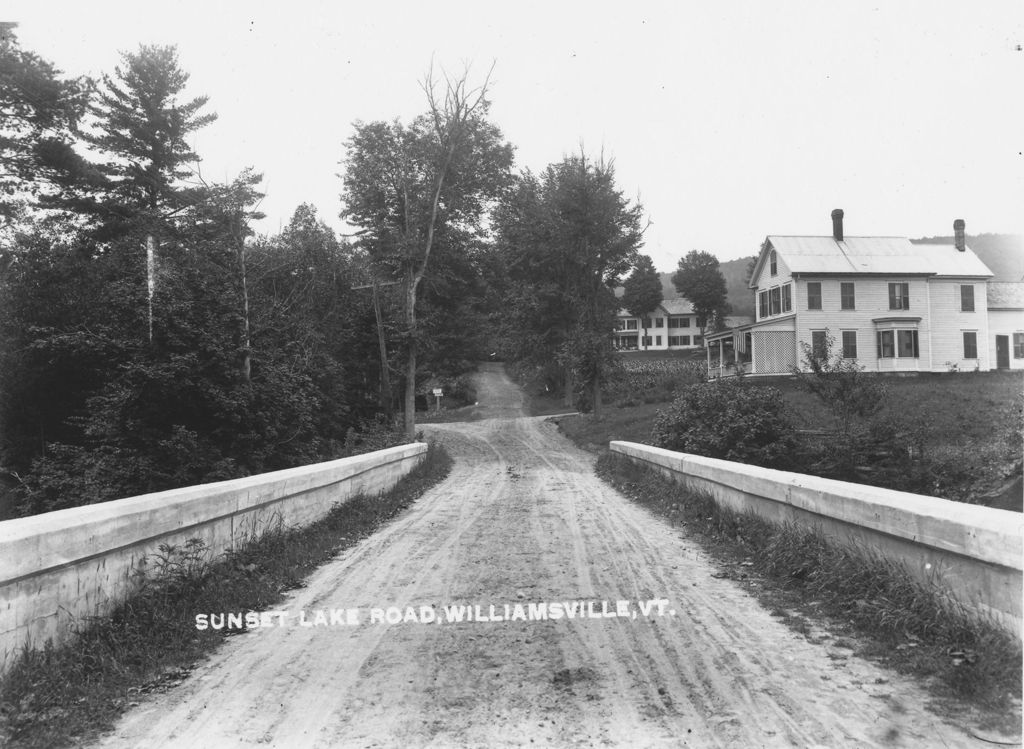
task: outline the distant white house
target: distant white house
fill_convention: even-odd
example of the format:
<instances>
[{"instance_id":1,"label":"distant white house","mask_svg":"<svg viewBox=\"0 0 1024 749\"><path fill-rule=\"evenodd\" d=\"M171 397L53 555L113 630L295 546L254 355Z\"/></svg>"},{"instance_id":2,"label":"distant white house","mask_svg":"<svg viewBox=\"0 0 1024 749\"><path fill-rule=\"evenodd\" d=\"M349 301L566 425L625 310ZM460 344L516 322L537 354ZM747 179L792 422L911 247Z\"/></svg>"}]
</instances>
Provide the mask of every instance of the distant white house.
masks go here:
<instances>
[{"instance_id":1,"label":"distant white house","mask_svg":"<svg viewBox=\"0 0 1024 749\"><path fill-rule=\"evenodd\" d=\"M643 319L631 315L624 309L620 309L616 322L614 341L616 349L625 351L638 350L662 350L695 348L701 345L700 329L691 303L684 298L664 299L651 315Z\"/></svg>"},{"instance_id":2,"label":"distant white house","mask_svg":"<svg viewBox=\"0 0 1024 749\"><path fill-rule=\"evenodd\" d=\"M630 315L624 308L619 310L614 335L615 348L623 351L695 349L703 344L697 317L690 302L684 298L664 299L650 316L643 318ZM729 316L724 319L725 326L730 328L745 324L752 320L746 316Z\"/></svg>"},{"instance_id":3,"label":"distant white house","mask_svg":"<svg viewBox=\"0 0 1024 749\"><path fill-rule=\"evenodd\" d=\"M802 344L821 346L829 335L844 357L855 359L871 372L942 371L1024 367L1024 301L1019 284L1013 289L991 288L992 271L964 244L964 221L954 222L955 241L952 245L914 244L902 237L846 237L841 209L832 213L832 236L767 236L749 284L756 295L756 321L707 336L709 371L713 377L734 374L738 368L750 374L791 373L803 360ZM990 312L990 299L997 303Z\"/></svg>"}]
</instances>

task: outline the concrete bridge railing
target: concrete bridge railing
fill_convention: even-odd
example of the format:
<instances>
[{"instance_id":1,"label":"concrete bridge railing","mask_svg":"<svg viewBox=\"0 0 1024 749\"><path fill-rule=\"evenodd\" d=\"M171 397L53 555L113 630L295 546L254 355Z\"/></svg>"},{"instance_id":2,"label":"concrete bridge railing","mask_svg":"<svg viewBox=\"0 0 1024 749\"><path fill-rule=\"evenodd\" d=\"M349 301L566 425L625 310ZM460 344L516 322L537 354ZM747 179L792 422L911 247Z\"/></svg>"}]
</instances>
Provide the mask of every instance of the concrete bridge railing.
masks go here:
<instances>
[{"instance_id":1,"label":"concrete bridge railing","mask_svg":"<svg viewBox=\"0 0 1024 749\"><path fill-rule=\"evenodd\" d=\"M0 522L0 673L7 668L24 647L41 647L48 639L58 643L69 638L77 621L109 613L137 584L134 574L143 558L156 552L161 544L181 546L192 537L203 540L211 557L222 554L279 521L290 527L308 524L326 515L332 506L360 494L374 495L389 489L423 459L427 445L414 443L343 459L227 481L172 490Z\"/></svg>"},{"instance_id":2,"label":"concrete bridge railing","mask_svg":"<svg viewBox=\"0 0 1024 749\"><path fill-rule=\"evenodd\" d=\"M988 617L1020 636L1022 619L1024 543L1024 514L961 503L936 498L675 452L637 443L611 441L610 450L651 467L694 490L706 491L721 505L740 511L750 511L775 523L791 522L814 527L841 543L852 543L902 565L920 581L935 585L959 603L978 614Z\"/></svg>"}]
</instances>

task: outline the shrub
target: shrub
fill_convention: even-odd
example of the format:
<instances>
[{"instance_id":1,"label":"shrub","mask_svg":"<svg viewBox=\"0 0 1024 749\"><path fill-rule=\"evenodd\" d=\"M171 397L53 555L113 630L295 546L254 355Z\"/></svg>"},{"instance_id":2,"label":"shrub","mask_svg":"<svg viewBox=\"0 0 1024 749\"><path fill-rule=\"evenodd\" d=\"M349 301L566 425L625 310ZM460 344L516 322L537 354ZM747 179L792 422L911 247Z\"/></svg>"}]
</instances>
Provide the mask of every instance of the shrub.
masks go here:
<instances>
[{"instance_id":1,"label":"shrub","mask_svg":"<svg viewBox=\"0 0 1024 749\"><path fill-rule=\"evenodd\" d=\"M784 401L781 393L777 388L750 385L732 380L719 381L692 385L683 388L679 397L657 415L652 435L654 444L663 448L700 455L777 468L788 467L794 442L792 426L784 413Z\"/></svg>"},{"instance_id":2,"label":"shrub","mask_svg":"<svg viewBox=\"0 0 1024 749\"><path fill-rule=\"evenodd\" d=\"M817 349L809 344L802 343L804 369L794 371L798 381L806 390L816 396L834 416L842 434L849 435L882 411L886 403L888 392L882 379L876 374L867 372L855 359L843 358L841 349L836 346L835 340L826 329L824 343Z\"/></svg>"}]
</instances>

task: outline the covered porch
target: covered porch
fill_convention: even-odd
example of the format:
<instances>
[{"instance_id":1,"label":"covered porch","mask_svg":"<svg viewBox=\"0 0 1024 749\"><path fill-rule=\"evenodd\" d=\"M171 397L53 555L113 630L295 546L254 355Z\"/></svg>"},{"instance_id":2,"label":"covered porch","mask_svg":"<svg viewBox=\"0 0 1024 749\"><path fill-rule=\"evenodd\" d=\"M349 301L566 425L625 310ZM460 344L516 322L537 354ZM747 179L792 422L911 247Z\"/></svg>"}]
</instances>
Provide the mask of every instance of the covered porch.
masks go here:
<instances>
[{"instance_id":1,"label":"covered porch","mask_svg":"<svg viewBox=\"0 0 1024 749\"><path fill-rule=\"evenodd\" d=\"M706 336L706 353L709 379L745 374L752 372L752 356L753 350L751 330L752 326L742 326Z\"/></svg>"},{"instance_id":2,"label":"covered porch","mask_svg":"<svg viewBox=\"0 0 1024 749\"><path fill-rule=\"evenodd\" d=\"M755 324L744 325L707 335L706 353L709 379L742 375L768 375L791 374L796 366L796 340L795 333L791 322L769 328Z\"/></svg>"}]
</instances>

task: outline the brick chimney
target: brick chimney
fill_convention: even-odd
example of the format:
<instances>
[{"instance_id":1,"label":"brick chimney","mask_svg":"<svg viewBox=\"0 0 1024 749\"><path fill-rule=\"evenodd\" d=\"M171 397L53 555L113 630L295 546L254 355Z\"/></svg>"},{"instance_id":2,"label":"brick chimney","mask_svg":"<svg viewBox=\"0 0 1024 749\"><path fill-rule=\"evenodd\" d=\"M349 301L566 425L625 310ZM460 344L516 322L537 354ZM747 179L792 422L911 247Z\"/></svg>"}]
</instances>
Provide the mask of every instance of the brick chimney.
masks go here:
<instances>
[{"instance_id":1,"label":"brick chimney","mask_svg":"<svg viewBox=\"0 0 1024 749\"><path fill-rule=\"evenodd\" d=\"M965 221L962 219L956 219L953 225L955 246L958 251L963 252L965 251Z\"/></svg>"},{"instance_id":2,"label":"brick chimney","mask_svg":"<svg viewBox=\"0 0 1024 749\"><path fill-rule=\"evenodd\" d=\"M843 230L843 219L844 213L842 209L835 209L831 212L831 216L833 225L833 236L836 241L839 242L843 241L844 237Z\"/></svg>"}]
</instances>

